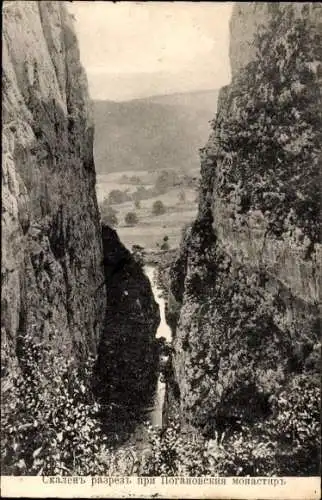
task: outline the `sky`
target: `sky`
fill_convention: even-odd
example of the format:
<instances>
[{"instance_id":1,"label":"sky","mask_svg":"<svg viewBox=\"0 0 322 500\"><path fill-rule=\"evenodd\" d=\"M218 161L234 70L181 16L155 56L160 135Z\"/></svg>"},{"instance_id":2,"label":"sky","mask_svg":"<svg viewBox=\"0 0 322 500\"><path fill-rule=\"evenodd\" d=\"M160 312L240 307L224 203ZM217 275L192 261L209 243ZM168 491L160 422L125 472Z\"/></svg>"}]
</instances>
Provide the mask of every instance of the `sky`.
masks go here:
<instances>
[{"instance_id":1,"label":"sky","mask_svg":"<svg viewBox=\"0 0 322 500\"><path fill-rule=\"evenodd\" d=\"M157 95L219 88L230 81L230 67L228 58L229 42L229 23L233 2L146 2L74 1L67 4L70 11L74 14L76 31L79 41L81 60L87 73L91 98L120 101Z\"/></svg>"}]
</instances>

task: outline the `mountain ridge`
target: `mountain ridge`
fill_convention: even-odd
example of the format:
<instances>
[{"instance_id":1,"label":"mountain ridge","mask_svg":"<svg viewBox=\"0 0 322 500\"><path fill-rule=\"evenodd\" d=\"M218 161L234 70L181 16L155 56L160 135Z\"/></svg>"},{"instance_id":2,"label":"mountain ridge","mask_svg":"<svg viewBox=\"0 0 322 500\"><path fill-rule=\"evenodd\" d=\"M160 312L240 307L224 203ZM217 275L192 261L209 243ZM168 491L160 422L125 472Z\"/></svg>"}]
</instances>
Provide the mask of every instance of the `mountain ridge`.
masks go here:
<instances>
[{"instance_id":1,"label":"mountain ridge","mask_svg":"<svg viewBox=\"0 0 322 500\"><path fill-rule=\"evenodd\" d=\"M186 170L197 170L199 166L199 150L205 143L210 132L209 123L216 110L216 104L218 91L208 91L192 92L153 96L147 98L133 99L129 101L93 101L95 126L94 153L97 172L100 174L118 171L135 170L144 170L151 171L161 168L176 168Z\"/></svg>"},{"instance_id":2,"label":"mountain ridge","mask_svg":"<svg viewBox=\"0 0 322 500\"><path fill-rule=\"evenodd\" d=\"M161 98L161 99L165 98L165 99L177 96L196 95L203 95L211 93L219 94L219 89L213 88L205 89L192 91L180 92L173 92L166 94L159 93L157 94L153 94L150 96L133 98L129 99L121 100L115 100L105 99L93 98L92 101L99 102L104 102L125 103L129 103L135 101L142 101L153 100Z\"/></svg>"}]
</instances>

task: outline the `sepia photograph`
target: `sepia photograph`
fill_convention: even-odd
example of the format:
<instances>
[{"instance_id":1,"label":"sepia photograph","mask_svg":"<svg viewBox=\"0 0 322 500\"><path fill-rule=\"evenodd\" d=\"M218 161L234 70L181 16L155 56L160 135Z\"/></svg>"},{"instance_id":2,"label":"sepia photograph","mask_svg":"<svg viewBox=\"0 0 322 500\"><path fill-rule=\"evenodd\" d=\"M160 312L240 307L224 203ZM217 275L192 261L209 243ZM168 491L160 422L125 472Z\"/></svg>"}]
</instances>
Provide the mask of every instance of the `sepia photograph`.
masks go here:
<instances>
[{"instance_id":1,"label":"sepia photograph","mask_svg":"<svg viewBox=\"0 0 322 500\"><path fill-rule=\"evenodd\" d=\"M3 497L116 497L288 499L320 499L321 262L322 58L322 2L65 1L7 0L2 5L2 218L1 263L1 480Z\"/></svg>"}]
</instances>

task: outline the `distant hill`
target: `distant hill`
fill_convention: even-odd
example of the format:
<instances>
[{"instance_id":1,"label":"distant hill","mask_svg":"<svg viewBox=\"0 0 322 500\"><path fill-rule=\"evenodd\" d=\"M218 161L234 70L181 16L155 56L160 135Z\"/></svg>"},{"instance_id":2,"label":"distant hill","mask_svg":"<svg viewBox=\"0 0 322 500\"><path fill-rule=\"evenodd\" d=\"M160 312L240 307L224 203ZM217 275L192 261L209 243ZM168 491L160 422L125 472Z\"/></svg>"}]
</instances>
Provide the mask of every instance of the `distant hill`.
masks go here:
<instances>
[{"instance_id":1,"label":"distant hill","mask_svg":"<svg viewBox=\"0 0 322 500\"><path fill-rule=\"evenodd\" d=\"M151 171L169 168L182 169L186 171L199 168L199 148L203 146L208 138L210 130L209 121L214 118L216 110L218 90L195 92L157 96L123 102L103 101L94 101L95 133L94 150L96 169L98 174L130 170L144 170Z\"/></svg>"}]
</instances>

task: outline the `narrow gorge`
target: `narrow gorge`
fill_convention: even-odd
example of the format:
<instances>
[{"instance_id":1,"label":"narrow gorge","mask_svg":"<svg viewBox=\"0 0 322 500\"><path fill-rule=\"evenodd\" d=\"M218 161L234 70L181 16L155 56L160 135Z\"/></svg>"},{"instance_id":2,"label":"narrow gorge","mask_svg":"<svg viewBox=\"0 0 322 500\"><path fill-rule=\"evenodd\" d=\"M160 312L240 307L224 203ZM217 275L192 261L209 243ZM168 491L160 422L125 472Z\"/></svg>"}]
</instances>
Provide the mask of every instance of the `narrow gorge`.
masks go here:
<instances>
[{"instance_id":1,"label":"narrow gorge","mask_svg":"<svg viewBox=\"0 0 322 500\"><path fill-rule=\"evenodd\" d=\"M246 2L234 4L230 25L231 84L221 88L208 142L202 147L198 213L195 220L184 228L182 241L170 266L165 259L168 252L160 250L156 266L140 260L122 242L116 230L101 222L96 193L96 175L93 154L94 125L86 75L82 66L72 16L62 1L5 1L3 12L2 302L2 460L4 475L128 475L227 476L319 475L320 385L320 283L322 254L319 224L322 111L321 100L322 66L321 58L322 4ZM130 467L116 456L117 449L135 455ZM158 271L162 286L157 284Z\"/></svg>"}]
</instances>

